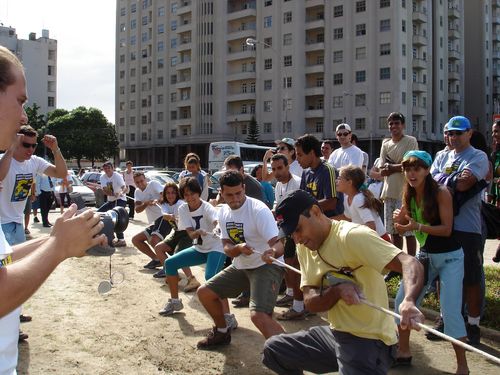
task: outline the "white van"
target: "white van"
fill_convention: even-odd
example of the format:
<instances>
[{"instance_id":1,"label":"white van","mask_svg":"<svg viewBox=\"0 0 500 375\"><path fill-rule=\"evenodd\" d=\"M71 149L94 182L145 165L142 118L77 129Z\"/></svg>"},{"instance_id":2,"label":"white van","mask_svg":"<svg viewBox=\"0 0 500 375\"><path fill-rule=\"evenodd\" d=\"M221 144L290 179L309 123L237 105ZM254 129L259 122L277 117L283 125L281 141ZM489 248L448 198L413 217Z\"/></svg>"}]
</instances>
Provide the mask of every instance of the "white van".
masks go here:
<instances>
[{"instance_id":1,"label":"white van","mask_svg":"<svg viewBox=\"0 0 500 375\"><path fill-rule=\"evenodd\" d=\"M229 155L236 155L241 157L244 165L251 164L262 163L263 157L267 150L275 148L274 147L262 146L231 141L223 141L219 142L214 142L209 145L209 154L208 167L210 171L217 171L222 169L224 161Z\"/></svg>"}]
</instances>

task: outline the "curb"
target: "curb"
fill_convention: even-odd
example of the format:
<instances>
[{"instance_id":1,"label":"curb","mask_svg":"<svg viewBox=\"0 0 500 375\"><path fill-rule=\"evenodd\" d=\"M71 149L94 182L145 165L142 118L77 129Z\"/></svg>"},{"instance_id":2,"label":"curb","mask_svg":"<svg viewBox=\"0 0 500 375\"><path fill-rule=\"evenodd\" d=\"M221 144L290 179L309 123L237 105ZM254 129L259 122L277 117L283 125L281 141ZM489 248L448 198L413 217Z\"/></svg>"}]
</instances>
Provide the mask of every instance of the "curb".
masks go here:
<instances>
[{"instance_id":1,"label":"curb","mask_svg":"<svg viewBox=\"0 0 500 375\"><path fill-rule=\"evenodd\" d=\"M500 332L493 329L481 326L481 337L495 342L496 344L500 344ZM423 307L418 308L424 315L428 320L435 320L439 315L439 313L433 310ZM389 306L394 309L394 298L389 298Z\"/></svg>"}]
</instances>

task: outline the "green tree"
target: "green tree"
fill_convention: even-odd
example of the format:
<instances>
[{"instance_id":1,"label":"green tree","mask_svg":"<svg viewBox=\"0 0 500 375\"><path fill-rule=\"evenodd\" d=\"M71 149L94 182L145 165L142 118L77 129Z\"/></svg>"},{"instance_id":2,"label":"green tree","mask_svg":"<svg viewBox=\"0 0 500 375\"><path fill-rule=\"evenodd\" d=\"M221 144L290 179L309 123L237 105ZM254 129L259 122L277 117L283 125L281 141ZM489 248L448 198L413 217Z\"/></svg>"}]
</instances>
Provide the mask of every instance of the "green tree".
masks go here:
<instances>
[{"instance_id":1,"label":"green tree","mask_svg":"<svg viewBox=\"0 0 500 375\"><path fill-rule=\"evenodd\" d=\"M260 135L259 131L259 127L256 121L255 117L252 116L251 120L248 127L248 133L245 142L251 144L258 144L259 142L259 135Z\"/></svg>"},{"instance_id":2,"label":"green tree","mask_svg":"<svg viewBox=\"0 0 500 375\"><path fill-rule=\"evenodd\" d=\"M85 158L91 161L93 166L95 161L114 157L118 152L118 141L114 126L109 123L101 111L95 108L88 108L81 106L69 112L60 111L56 116L53 112L48 122L47 128L49 133L57 137L59 146L63 154L67 158L73 158L77 160L78 168L81 168L81 160Z\"/></svg>"},{"instance_id":3,"label":"green tree","mask_svg":"<svg viewBox=\"0 0 500 375\"><path fill-rule=\"evenodd\" d=\"M25 107L25 111L28 118L28 124L35 129L38 133L38 142L40 146L43 143L41 142L46 130L46 117L42 114L39 113L40 106L35 103L30 107ZM38 146L34 153L38 156L44 156L46 151L44 147Z\"/></svg>"}]
</instances>

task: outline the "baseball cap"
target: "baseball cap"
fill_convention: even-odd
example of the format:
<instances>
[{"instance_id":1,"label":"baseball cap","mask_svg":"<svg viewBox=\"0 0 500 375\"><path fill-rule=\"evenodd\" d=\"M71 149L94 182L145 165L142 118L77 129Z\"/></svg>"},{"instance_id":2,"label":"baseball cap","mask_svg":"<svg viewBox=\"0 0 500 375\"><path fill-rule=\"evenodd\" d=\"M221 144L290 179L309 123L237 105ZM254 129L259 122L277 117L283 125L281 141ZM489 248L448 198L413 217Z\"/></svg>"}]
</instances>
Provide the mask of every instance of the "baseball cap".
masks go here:
<instances>
[{"instance_id":1,"label":"baseball cap","mask_svg":"<svg viewBox=\"0 0 500 375\"><path fill-rule=\"evenodd\" d=\"M291 138L283 138L283 139L275 141L276 144L283 143L287 144L292 147L296 146L295 145L295 140Z\"/></svg>"},{"instance_id":2,"label":"baseball cap","mask_svg":"<svg viewBox=\"0 0 500 375\"><path fill-rule=\"evenodd\" d=\"M426 165L430 167L432 164L432 159L431 155L427 152L422 150L413 150L406 152L403 158L403 163L412 157L417 158L423 161Z\"/></svg>"},{"instance_id":3,"label":"baseball cap","mask_svg":"<svg viewBox=\"0 0 500 375\"><path fill-rule=\"evenodd\" d=\"M315 204L318 204L316 199L308 192L299 189L286 196L275 209L276 217L280 231L278 237L281 238L291 235L295 231L301 214L307 209L311 207Z\"/></svg>"},{"instance_id":4,"label":"baseball cap","mask_svg":"<svg viewBox=\"0 0 500 375\"><path fill-rule=\"evenodd\" d=\"M471 129L470 120L463 116L455 116L450 119L447 124L447 130L450 131L466 131L470 129Z\"/></svg>"},{"instance_id":5,"label":"baseball cap","mask_svg":"<svg viewBox=\"0 0 500 375\"><path fill-rule=\"evenodd\" d=\"M350 125L349 125L345 123L343 123L339 124L336 128L336 132L338 132L340 130L344 130L344 129L350 132L352 131Z\"/></svg>"}]
</instances>

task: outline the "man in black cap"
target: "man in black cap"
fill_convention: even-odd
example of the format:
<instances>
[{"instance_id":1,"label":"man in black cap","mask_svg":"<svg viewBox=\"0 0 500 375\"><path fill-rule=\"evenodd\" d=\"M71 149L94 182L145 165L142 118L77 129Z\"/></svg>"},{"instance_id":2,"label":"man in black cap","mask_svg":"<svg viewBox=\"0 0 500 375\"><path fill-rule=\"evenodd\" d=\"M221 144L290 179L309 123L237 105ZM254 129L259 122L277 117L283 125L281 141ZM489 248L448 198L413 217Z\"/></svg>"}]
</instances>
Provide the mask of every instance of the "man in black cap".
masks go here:
<instances>
[{"instance_id":1,"label":"man in black cap","mask_svg":"<svg viewBox=\"0 0 500 375\"><path fill-rule=\"evenodd\" d=\"M280 230L280 236L290 235L297 244L297 252L302 274L301 284L306 308L313 312L328 311L329 326L320 326L296 333L275 335L266 341L263 356L263 363L278 374L300 374L304 371L319 373L338 371L342 373L355 373L386 374L394 359L397 340L394 319L389 316L362 303L363 298L388 309L388 298L382 273L387 270L402 272L406 295L400 310L402 316L401 323L406 329L417 328L416 323L424 320L422 313L415 307L415 300L423 286L423 268L420 263L380 237L367 227L349 222L331 220L323 214L316 200L307 192L297 190L284 199L275 210Z\"/></svg>"}]
</instances>

